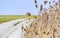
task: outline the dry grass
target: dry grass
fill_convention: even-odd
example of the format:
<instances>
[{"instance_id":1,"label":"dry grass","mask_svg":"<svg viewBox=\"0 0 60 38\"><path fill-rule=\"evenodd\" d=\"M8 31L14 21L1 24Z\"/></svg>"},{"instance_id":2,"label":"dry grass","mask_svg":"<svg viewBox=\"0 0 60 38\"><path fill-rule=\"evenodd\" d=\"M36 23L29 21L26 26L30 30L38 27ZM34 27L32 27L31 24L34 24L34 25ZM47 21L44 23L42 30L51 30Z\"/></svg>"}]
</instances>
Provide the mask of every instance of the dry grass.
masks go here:
<instances>
[{"instance_id":1,"label":"dry grass","mask_svg":"<svg viewBox=\"0 0 60 38\"><path fill-rule=\"evenodd\" d=\"M59 13L53 12L51 13L47 14L49 13L44 13L41 15L40 16L38 15L36 19L32 24L28 26L29 27L24 29L26 30L24 36L26 38L57 38L55 37L60 38L60 27L58 27L58 24L60 26L59 23L60 25L60 13L58 12Z\"/></svg>"},{"instance_id":2,"label":"dry grass","mask_svg":"<svg viewBox=\"0 0 60 38\"><path fill-rule=\"evenodd\" d=\"M26 32L24 34L24 38L60 38L60 11L58 11L59 7L58 9L57 5L51 5L48 10L46 11L41 15L39 15L35 16L35 21L33 21L33 23L26 28L23 29L26 29L22 31ZM41 4L40 9L41 12L43 8L43 7ZM37 5L37 0L33 1L35 2L35 5ZM44 4L47 4L48 1L44 1ZM50 13L48 15L47 11L49 11ZM56 11L55 9L56 7ZM49 2L49 4L50 4L50 3ZM54 9L54 7L55 7L55 8ZM46 12L46 13L45 14L45 12Z\"/></svg>"}]
</instances>

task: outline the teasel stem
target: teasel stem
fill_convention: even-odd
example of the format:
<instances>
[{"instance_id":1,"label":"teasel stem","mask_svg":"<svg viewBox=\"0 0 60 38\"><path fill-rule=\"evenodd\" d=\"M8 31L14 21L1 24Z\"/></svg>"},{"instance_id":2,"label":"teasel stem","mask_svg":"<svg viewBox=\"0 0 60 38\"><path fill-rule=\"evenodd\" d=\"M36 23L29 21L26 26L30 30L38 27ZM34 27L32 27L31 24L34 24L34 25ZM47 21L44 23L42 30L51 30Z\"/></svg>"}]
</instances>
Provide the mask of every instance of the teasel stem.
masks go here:
<instances>
[{"instance_id":1,"label":"teasel stem","mask_svg":"<svg viewBox=\"0 0 60 38\"><path fill-rule=\"evenodd\" d=\"M56 30L54 27L53 34L53 38L55 38L55 34Z\"/></svg>"}]
</instances>

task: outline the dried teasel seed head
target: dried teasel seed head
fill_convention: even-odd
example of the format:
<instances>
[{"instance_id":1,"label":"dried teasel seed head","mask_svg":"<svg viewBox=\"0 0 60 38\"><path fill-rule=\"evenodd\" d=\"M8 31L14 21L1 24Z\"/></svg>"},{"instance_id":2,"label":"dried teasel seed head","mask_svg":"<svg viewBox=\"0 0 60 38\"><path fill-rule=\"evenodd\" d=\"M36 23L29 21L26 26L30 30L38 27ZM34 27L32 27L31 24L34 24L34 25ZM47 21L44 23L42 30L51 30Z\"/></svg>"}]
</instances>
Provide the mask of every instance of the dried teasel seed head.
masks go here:
<instances>
[{"instance_id":1,"label":"dried teasel seed head","mask_svg":"<svg viewBox=\"0 0 60 38\"><path fill-rule=\"evenodd\" d=\"M43 7L44 6L40 5L40 11L42 11Z\"/></svg>"},{"instance_id":2,"label":"dried teasel seed head","mask_svg":"<svg viewBox=\"0 0 60 38\"><path fill-rule=\"evenodd\" d=\"M26 32L29 33L29 31Z\"/></svg>"},{"instance_id":3,"label":"dried teasel seed head","mask_svg":"<svg viewBox=\"0 0 60 38\"><path fill-rule=\"evenodd\" d=\"M48 3L51 4L51 2Z\"/></svg>"},{"instance_id":4,"label":"dried teasel seed head","mask_svg":"<svg viewBox=\"0 0 60 38\"><path fill-rule=\"evenodd\" d=\"M46 32L43 32L43 34L46 34Z\"/></svg>"},{"instance_id":5,"label":"dried teasel seed head","mask_svg":"<svg viewBox=\"0 0 60 38\"><path fill-rule=\"evenodd\" d=\"M35 5L37 9L38 7L37 3L36 5Z\"/></svg>"},{"instance_id":6,"label":"dried teasel seed head","mask_svg":"<svg viewBox=\"0 0 60 38\"><path fill-rule=\"evenodd\" d=\"M55 4L58 5L58 3Z\"/></svg>"},{"instance_id":7,"label":"dried teasel seed head","mask_svg":"<svg viewBox=\"0 0 60 38\"><path fill-rule=\"evenodd\" d=\"M48 1L44 1L44 4L47 4Z\"/></svg>"},{"instance_id":8,"label":"dried teasel seed head","mask_svg":"<svg viewBox=\"0 0 60 38\"><path fill-rule=\"evenodd\" d=\"M21 28L22 28L22 31L24 29L23 24Z\"/></svg>"},{"instance_id":9,"label":"dried teasel seed head","mask_svg":"<svg viewBox=\"0 0 60 38\"><path fill-rule=\"evenodd\" d=\"M22 29L24 28L23 26Z\"/></svg>"},{"instance_id":10,"label":"dried teasel seed head","mask_svg":"<svg viewBox=\"0 0 60 38\"><path fill-rule=\"evenodd\" d=\"M26 29L23 30L26 31Z\"/></svg>"},{"instance_id":11,"label":"dried teasel seed head","mask_svg":"<svg viewBox=\"0 0 60 38\"><path fill-rule=\"evenodd\" d=\"M34 0L35 3L38 3L36 2L38 1Z\"/></svg>"},{"instance_id":12,"label":"dried teasel seed head","mask_svg":"<svg viewBox=\"0 0 60 38\"><path fill-rule=\"evenodd\" d=\"M49 35L49 32L46 34Z\"/></svg>"},{"instance_id":13,"label":"dried teasel seed head","mask_svg":"<svg viewBox=\"0 0 60 38\"><path fill-rule=\"evenodd\" d=\"M36 35L39 35L37 34L39 33L35 32Z\"/></svg>"}]
</instances>

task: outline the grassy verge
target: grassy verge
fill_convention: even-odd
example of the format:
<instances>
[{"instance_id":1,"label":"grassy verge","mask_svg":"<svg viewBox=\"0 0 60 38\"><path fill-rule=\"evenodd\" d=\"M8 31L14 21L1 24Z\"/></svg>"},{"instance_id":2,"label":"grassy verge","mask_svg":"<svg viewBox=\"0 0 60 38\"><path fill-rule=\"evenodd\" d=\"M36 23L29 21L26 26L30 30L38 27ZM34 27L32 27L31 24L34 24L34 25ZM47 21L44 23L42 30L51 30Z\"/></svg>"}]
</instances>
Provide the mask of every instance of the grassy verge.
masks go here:
<instances>
[{"instance_id":1,"label":"grassy verge","mask_svg":"<svg viewBox=\"0 0 60 38\"><path fill-rule=\"evenodd\" d=\"M12 20L18 19L22 19L29 18L25 15L0 15L0 23L6 22ZM30 18L34 18L34 15L33 15L31 16L30 17Z\"/></svg>"}]
</instances>

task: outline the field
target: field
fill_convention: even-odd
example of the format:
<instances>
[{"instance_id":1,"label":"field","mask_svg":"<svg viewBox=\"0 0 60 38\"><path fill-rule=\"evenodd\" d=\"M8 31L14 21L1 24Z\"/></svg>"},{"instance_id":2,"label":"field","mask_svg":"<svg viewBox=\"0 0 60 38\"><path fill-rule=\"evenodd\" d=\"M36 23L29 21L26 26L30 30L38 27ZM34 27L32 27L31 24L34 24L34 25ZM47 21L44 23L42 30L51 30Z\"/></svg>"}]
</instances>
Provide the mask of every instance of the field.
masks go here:
<instances>
[{"instance_id":1,"label":"field","mask_svg":"<svg viewBox=\"0 0 60 38\"><path fill-rule=\"evenodd\" d=\"M12 20L18 19L22 19L29 18L25 15L0 15L0 23L6 22ZM30 18L34 18L34 15L33 15L31 16L30 17Z\"/></svg>"}]
</instances>

